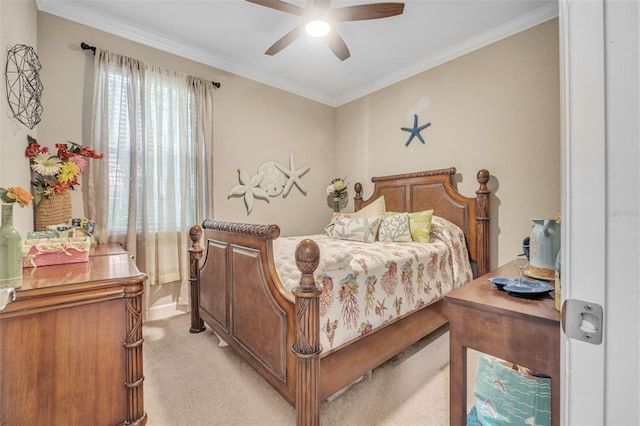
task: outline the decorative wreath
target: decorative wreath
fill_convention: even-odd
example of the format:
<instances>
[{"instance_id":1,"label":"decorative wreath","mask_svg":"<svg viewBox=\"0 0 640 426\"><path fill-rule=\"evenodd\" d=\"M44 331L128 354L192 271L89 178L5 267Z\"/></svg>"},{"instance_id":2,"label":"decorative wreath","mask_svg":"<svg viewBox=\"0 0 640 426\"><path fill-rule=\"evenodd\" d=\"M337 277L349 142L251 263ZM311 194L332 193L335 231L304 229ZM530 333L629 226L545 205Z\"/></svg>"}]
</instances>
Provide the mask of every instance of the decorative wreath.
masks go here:
<instances>
[{"instance_id":1,"label":"decorative wreath","mask_svg":"<svg viewBox=\"0 0 640 426\"><path fill-rule=\"evenodd\" d=\"M39 73L41 65L33 47L19 44L11 48L8 52L5 73L5 78L7 95L7 99L14 118L32 130L41 120L41 116L43 108L41 104L41 99L43 87L39 77Z\"/></svg>"}]
</instances>

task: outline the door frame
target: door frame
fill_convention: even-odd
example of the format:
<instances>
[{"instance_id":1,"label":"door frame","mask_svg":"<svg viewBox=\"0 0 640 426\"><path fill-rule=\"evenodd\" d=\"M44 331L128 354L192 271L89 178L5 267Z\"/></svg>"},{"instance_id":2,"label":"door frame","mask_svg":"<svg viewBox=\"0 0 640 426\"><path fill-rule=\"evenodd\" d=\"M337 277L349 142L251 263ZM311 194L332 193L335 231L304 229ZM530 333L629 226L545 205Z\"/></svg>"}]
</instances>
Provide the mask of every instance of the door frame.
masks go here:
<instances>
[{"instance_id":1,"label":"door frame","mask_svg":"<svg viewBox=\"0 0 640 426\"><path fill-rule=\"evenodd\" d=\"M605 89L605 55L604 0L559 0L560 79L561 95L561 151L562 273L562 299L578 299L601 304L606 309L605 291L606 177L605 134L606 130ZM568 425L605 425L605 351L608 336L603 336L603 344L595 345L572 339L561 333L561 423Z\"/></svg>"}]
</instances>

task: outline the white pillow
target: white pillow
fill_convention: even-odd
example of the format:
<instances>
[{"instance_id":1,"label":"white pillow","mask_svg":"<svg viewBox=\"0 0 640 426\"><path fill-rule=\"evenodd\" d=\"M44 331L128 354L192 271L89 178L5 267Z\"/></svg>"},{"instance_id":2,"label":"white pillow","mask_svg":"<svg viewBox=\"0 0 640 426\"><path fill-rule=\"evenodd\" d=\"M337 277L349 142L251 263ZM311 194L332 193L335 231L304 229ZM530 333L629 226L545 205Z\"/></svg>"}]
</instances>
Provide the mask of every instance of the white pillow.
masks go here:
<instances>
[{"instance_id":1,"label":"white pillow","mask_svg":"<svg viewBox=\"0 0 640 426\"><path fill-rule=\"evenodd\" d=\"M333 212L332 215L330 223L328 224L324 227L324 231L327 236L331 237L333 232L333 228L335 224L336 219L341 216L350 217L350 215L345 213L337 212Z\"/></svg>"},{"instance_id":2,"label":"white pillow","mask_svg":"<svg viewBox=\"0 0 640 426\"><path fill-rule=\"evenodd\" d=\"M324 227L324 231L327 236L332 236L336 219L340 216L343 216L347 218L363 218L384 217L386 213L384 195L375 200L370 204L359 211L354 213L333 212L330 223Z\"/></svg>"},{"instance_id":3,"label":"white pillow","mask_svg":"<svg viewBox=\"0 0 640 426\"><path fill-rule=\"evenodd\" d=\"M382 221L378 231L378 240L384 242L411 242L412 240L409 223L409 213L395 213L385 217Z\"/></svg>"},{"instance_id":4,"label":"white pillow","mask_svg":"<svg viewBox=\"0 0 640 426\"><path fill-rule=\"evenodd\" d=\"M353 213L349 213L350 218L362 218L384 217L386 213L386 209L384 196L381 196L365 207L358 211Z\"/></svg>"},{"instance_id":5,"label":"white pillow","mask_svg":"<svg viewBox=\"0 0 640 426\"><path fill-rule=\"evenodd\" d=\"M332 232L332 237L340 239L363 242L374 242L376 238L377 232L381 222L381 217L369 218L349 218L341 216L336 219Z\"/></svg>"}]
</instances>

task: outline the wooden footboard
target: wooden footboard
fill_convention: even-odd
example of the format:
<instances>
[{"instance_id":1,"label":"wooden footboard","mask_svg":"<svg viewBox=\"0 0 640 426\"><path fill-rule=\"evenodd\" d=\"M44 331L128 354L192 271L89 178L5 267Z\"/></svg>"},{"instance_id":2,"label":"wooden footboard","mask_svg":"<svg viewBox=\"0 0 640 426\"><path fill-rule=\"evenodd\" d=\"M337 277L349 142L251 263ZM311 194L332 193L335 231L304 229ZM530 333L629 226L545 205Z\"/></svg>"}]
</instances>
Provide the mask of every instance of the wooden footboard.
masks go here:
<instances>
[{"instance_id":1,"label":"wooden footboard","mask_svg":"<svg viewBox=\"0 0 640 426\"><path fill-rule=\"evenodd\" d=\"M279 236L281 230L275 225L266 226L209 221L205 221L201 227L197 226L192 227L191 236L193 243L191 250L191 333L204 330L203 320L291 403L295 403L295 369L289 367L295 364L295 356L292 351L296 318L294 299L283 287L273 265L272 240ZM199 246L200 236L204 235L204 247ZM206 257L200 266L199 259L205 251Z\"/></svg>"},{"instance_id":2,"label":"wooden footboard","mask_svg":"<svg viewBox=\"0 0 640 426\"><path fill-rule=\"evenodd\" d=\"M298 425L319 425L319 407L321 401L448 322L442 299L387 324L343 347L323 354L320 347L319 300L321 289L315 284L314 273L319 261L319 247L311 240L303 240L296 249L296 263L303 276L292 295L285 290L277 274L273 257L273 240L279 237L280 231L278 225L255 225L223 222L205 221L201 227L196 225L191 230L192 246L190 250L191 280L191 333L203 332L206 323L296 408ZM489 264L489 193L486 186L490 174L484 169L479 172L477 178L480 185L475 198L464 198L451 186L451 178L455 173L455 168L373 179L375 186L373 197L362 201L362 185L356 184L356 209L362 208L383 194L389 211L417 211L433 207L436 214L458 224L465 234L471 257L477 264L478 273L487 272ZM204 247L199 243L204 236Z\"/></svg>"}]
</instances>

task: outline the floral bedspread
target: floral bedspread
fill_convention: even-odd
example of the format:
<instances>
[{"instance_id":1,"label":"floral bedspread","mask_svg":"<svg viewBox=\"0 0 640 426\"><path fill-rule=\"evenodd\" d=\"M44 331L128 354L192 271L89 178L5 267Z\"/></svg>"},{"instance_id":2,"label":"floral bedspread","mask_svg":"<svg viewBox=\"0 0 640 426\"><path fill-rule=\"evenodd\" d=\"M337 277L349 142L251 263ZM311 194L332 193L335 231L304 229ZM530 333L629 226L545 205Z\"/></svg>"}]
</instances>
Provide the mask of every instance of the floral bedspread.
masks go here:
<instances>
[{"instance_id":1,"label":"floral bedspread","mask_svg":"<svg viewBox=\"0 0 640 426\"><path fill-rule=\"evenodd\" d=\"M311 238L319 245L321 255L320 263L316 271L316 282L323 290L320 300L321 343L324 351L331 350L419 307L437 300L453 289L471 281L472 273L463 232L454 224L434 215L429 243L379 242L367 243L335 239L322 234L300 237L285 237L274 240L274 259L281 282L290 291L298 285L300 277L294 258L296 246L302 238Z\"/></svg>"}]
</instances>

